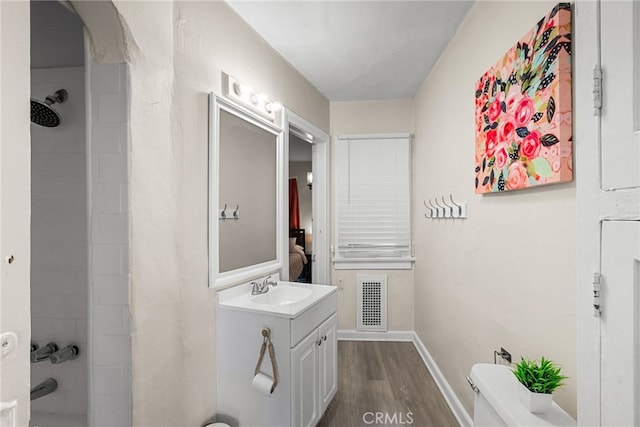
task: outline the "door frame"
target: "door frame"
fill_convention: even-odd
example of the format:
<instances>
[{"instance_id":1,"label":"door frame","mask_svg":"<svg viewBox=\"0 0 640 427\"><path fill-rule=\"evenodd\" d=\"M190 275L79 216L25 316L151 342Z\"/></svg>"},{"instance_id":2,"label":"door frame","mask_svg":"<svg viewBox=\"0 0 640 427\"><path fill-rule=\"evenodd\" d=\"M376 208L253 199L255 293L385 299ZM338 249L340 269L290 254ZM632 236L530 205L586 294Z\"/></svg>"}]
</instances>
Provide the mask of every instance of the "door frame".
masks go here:
<instances>
[{"instance_id":1,"label":"door frame","mask_svg":"<svg viewBox=\"0 0 640 427\"><path fill-rule=\"evenodd\" d=\"M312 164L313 181L312 204L313 231L312 244L312 282L322 284L330 284L330 260L329 247L330 243L329 216L330 209L329 156L329 135L286 107L283 116L284 144L284 176L288 181L289 171L289 150L290 124L308 134L313 145ZM283 268L280 275L288 277L289 264L287 251L288 246L288 234L284 233L282 249ZM288 185L284 185L283 212L288 212ZM288 215L283 215L285 223L283 229L288 230Z\"/></svg>"},{"instance_id":2,"label":"door frame","mask_svg":"<svg viewBox=\"0 0 640 427\"><path fill-rule=\"evenodd\" d=\"M0 2L0 60L3 64L0 76L0 188L0 331L3 350L0 354L0 412L2 425L27 426L30 414L30 367L29 358L31 333L30 298L30 249L31 183L30 122L28 118L30 90L30 37L28 29L30 12L28 2Z\"/></svg>"},{"instance_id":3,"label":"door frame","mask_svg":"<svg viewBox=\"0 0 640 427\"><path fill-rule=\"evenodd\" d=\"M597 202L600 196L599 127L599 119L593 113L593 79L591 71L599 61L598 47L599 43L599 31L593 31L598 22L596 2L575 2L574 16L580 18L574 20L574 85L574 120L581 126L575 126L576 200L577 254L577 303L576 307L577 327L577 418L579 424L590 425L599 425L600 415L600 328L599 321L593 314L593 273L600 270L600 241L601 227L597 212Z\"/></svg>"}]
</instances>

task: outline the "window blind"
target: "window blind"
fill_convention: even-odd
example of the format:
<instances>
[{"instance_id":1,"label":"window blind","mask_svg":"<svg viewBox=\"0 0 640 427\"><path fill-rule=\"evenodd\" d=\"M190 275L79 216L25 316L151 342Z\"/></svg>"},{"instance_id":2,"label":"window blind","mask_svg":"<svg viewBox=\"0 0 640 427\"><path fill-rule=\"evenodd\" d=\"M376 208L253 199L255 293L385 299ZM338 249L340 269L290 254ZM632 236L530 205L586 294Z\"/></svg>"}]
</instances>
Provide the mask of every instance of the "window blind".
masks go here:
<instances>
[{"instance_id":1,"label":"window blind","mask_svg":"<svg viewBox=\"0 0 640 427\"><path fill-rule=\"evenodd\" d=\"M411 258L411 215L410 210L411 196L410 139L409 135L370 135L366 136L340 136L337 141L335 162L336 204L336 249L334 259L336 263L343 262L365 261L381 262L406 261Z\"/></svg>"}]
</instances>

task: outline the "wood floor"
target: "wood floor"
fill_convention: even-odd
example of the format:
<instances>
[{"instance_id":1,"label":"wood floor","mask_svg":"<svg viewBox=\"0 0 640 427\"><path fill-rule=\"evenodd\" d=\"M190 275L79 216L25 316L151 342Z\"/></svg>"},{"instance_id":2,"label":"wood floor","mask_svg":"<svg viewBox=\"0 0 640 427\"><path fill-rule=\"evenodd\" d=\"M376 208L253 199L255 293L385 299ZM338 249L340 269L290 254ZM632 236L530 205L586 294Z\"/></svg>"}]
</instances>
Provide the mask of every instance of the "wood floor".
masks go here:
<instances>
[{"instance_id":1,"label":"wood floor","mask_svg":"<svg viewBox=\"0 0 640 427\"><path fill-rule=\"evenodd\" d=\"M386 426L410 425L422 427L443 427L459 425L450 410L413 344L409 342L382 342L338 341L339 374L339 390L317 427Z\"/></svg>"}]
</instances>

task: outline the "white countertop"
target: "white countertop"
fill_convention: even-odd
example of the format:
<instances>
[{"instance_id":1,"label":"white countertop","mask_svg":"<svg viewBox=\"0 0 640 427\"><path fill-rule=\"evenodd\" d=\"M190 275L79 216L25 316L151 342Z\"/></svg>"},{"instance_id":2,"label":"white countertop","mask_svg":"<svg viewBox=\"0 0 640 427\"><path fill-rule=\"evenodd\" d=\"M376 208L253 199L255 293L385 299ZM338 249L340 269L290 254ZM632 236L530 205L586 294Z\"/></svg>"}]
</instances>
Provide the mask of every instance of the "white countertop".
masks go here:
<instances>
[{"instance_id":1,"label":"white countertop","mask_svg":"<svg viewBox=\"0 0 640 427\"><path fill-rule=\"evenodd\" d=\"M251 294L252 285L248 283L237 286L218 292L218 307L243 311L254 312L280 317L295 318L331 295L337 291L337 286L278 281L278 287L294 287L311 290L311 294L307 297L297 302L286 304L264 304L256 302L256 295ZM278 288L271 286L269 292Z\"/></svg>"}]
</instances>

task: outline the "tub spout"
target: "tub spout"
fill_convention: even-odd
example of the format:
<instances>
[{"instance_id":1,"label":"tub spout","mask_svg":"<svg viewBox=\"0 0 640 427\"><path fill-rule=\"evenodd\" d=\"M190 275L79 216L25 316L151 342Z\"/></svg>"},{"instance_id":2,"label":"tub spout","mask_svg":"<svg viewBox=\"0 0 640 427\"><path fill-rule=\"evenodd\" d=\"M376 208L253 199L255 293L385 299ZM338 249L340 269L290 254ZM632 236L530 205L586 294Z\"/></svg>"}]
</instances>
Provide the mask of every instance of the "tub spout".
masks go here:
<instances>
[{"instance_id":1,"label":"tub spout","mask_svg":"<svg viewBox=\"0 0 640 427\"><path fill-rule=\"evenodd\" d=\"M49 359L52 354L59 350L57 344L51 342L43 347L35 349L36 350L31 351L31 363L35 363L43 361Z\"/></svg>"},{"instance_id":2,"label":"tub spout","mask_svg":"<svg viewBox=\"0 0 640 427\"><path fill-rule=\"evenodd\" d=\"M39 398L44 396L53 392L57 389L58 385L56 380L52 378L48 378L48 379L39 384L31 389L30 396L30 400L32 401Z\"/></svg>"}]
</instances>

